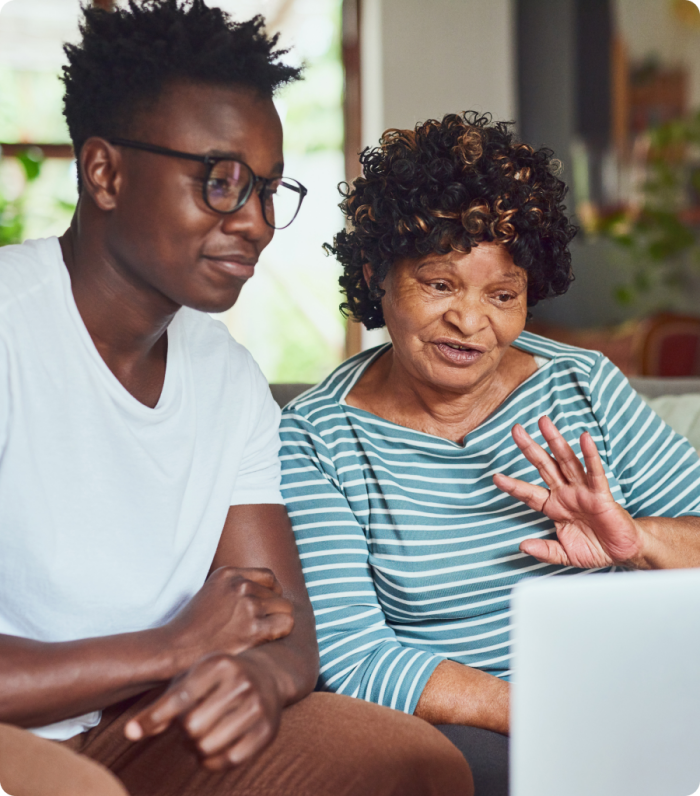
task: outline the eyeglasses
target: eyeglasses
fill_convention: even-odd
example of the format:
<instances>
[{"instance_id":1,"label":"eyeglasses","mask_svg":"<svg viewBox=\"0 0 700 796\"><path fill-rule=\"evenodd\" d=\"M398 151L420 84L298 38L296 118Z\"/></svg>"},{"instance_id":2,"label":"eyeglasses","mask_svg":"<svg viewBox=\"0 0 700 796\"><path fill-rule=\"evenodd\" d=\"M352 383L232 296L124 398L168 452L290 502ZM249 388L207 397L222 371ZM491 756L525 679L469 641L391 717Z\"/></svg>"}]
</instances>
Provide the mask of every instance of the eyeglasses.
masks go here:
<instances>
[{"instance_id":1,"label":"eyeglasses","mask_svg":"<svg viewBox=\"0 0 700 796\"><path fill-rule=\"evenodd\" d=\"M203 198L206 205L215 212L228 215L242 208L254 190L258 193L261 203L263 218L270 227L281 229L288 227L294 220L308 191L302 184L295 180L287 177L266 178L256 175L246 163L233 158L186 153L150 144L118 138L109 139L110 144L203 163L207 168L203 184Z\"/></svg>"}]
</instances>

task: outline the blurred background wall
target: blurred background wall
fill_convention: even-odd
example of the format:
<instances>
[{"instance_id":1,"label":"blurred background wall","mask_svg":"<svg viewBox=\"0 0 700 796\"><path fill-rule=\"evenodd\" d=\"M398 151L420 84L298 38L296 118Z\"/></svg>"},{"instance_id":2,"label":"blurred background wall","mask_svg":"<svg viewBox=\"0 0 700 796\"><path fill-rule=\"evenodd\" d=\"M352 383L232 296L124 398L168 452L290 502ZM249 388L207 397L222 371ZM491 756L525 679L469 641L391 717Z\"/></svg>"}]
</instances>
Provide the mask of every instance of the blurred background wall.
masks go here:
<instances>
[{"instance_id":1,"label":"blurred background wall","mask_svg":"<svg viewBox=\"0 0 700 796\"><path fill-rule=\"evenodd\" d=\"M276 237L237 306L222 318L234 335L251 348L271 381L315 381L346 355L383 339L382 332L367 334L340 316L336 266L320 248L342 225L336 184L357 175L357 153L365 146L375 144L383 130L466 109L491 112L495 119L514 120L519 137L535 145L551 147L561 162L561 175L570 187L568 207L582 230L572 249L576 281L568 294L534 309L535 329L602 347L612 340L613 348L643 320L663 310L700 317L700 11L691 0L240 0L219 1L238 20L261 12L291 51L287 58L306 64L306 81L286 90L276 100L285 125L287 172L312 189L298 222ZM61 41L77 38L78 0L0 0L0 141L4 142L0 168L0 242L60 232L67 225L75 198L75 171L60 110ZM596 340L578 334L598 330Z\"/></svg>"},{"instance_id":2,"label":"blurred background wall","mask_svg":"<svg viewBox=\"0 0 700 796\"><path fill-rule=\"evenodd\" d=\"M495 119L514 120L520 137L532 144L551 147L562 163L561 177L570 185L569 207L583 229L572 249L577 280L567 296L542 305L534 311L537 319L567 326L584 327L614 324L661 308L700 312L700 291L694 275L695 262L684 262L669 274L641 263L648 241L639 240L639 247L626 247L613 223L632 223L623 213L641 205L648 158L663 157L681 170L667 197L666 209L682 211L697 205L697 192L693 185L697 158L697 125L691 121L700 106L700 10L688 0L496 0L492 2L441 0L425 4L416 0L362 0L365 39L363 85L369 97L364 103L363 144L376 140L379 130L466 108L491 112ZM674 131L682 150L650 153L649 134L657 127L683 121L688 120L686 129ZM661 222L679 222L677 247L696 233L692 211ZM664 256L693 261L697 251L674 253L674 240L668 239Z\"/></svg>"}]
</instances>

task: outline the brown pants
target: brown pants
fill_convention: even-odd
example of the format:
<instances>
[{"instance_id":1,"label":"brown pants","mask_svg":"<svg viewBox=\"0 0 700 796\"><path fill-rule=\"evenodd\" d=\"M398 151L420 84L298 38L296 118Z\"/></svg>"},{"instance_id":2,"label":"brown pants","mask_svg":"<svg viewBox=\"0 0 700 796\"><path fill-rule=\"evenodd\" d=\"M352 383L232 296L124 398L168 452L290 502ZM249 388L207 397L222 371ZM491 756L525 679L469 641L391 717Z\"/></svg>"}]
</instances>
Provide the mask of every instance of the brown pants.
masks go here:
<instances>
[{"instance_id":1,"label":"brown pants","mask_svg":"<svg viewBox=\"0 0 700 796\"><path fill-rule=\"evenodd\" d=\"M99 726L63 743L48 741L15 727L0 724L0 783L9 796L424 796L473 796L472 775L461 753L435 729L420 719L348 697L315 693L284 711L278 738L253 761L223 773L212 773L203 768L178 727L146 741L131 744L122 733L128 719L155 697L151 693L107 709Z\"/></svg>"}]
</instances>

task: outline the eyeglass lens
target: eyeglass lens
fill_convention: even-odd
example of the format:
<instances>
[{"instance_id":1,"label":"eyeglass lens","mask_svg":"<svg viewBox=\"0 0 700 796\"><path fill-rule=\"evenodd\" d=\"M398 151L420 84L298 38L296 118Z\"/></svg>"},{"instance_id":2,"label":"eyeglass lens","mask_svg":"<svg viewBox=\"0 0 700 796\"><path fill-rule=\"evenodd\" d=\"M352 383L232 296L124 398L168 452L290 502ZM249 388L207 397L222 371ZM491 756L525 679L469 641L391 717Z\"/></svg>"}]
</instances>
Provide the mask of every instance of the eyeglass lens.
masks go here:
<instances>
[{"instance_id":1,"label":"eyeglass lens","mask_svg":"<svg viewBox=\"0 0 700 796\"><path fill-rule=\"evenodd\" d=\"M212 208L220 212L227 213L235 209L247 195L253 178L251 171L241 162L233 160L223 160L216 163L211 170L207 183L207 199Z\"/></svg>"},{"instance_id":2,"label":"eyeglass lens","mask_svg":"<svg viewBox=\"0 0 700 796\"><path fill-rule=\"evenodd\" d=\"M298 183L294 180L284 178L274 182L266 188L263 198L263 209L267 223L279 230L292 223L298 212L303 198L303 193Z\"/></svg>"},{"instance_id":3,"label":"eyeglass lens","mask_svg":"<svg viewBox=\"0 0 700 796\"><path fill-rule=\"evenodd\" d=\"M251 183L254 179L253 174L245 164L234 160L223 160L216 163L211 170L206 188L208 204L214 209L223 213L229 213L239 208L248 197ZM268 224L278 229L288 226L295 218L303 198L303 189L295 180L284 178L264 185L261 197L264 217Z\"/></svg>"}]
</instances>

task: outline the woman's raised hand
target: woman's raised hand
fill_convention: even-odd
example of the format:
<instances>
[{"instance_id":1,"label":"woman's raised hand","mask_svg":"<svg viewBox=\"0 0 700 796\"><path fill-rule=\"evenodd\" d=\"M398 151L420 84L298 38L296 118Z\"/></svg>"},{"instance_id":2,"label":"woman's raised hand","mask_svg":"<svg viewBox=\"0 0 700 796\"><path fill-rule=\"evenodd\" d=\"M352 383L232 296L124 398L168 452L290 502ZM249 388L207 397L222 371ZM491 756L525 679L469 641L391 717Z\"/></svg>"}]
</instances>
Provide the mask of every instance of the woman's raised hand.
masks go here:
<instances>
[{"instance_id":1,"label":"woman's raised hand","mask_svg":"<svg viewBox=\"0 0 700 796\"><path fill-rule=\"evenodd\" d=\"M548 416L539 419L539 427L551 451L551 456L518 424L513 427L512 434L517 445L529 462L537 468L548 489L500 474L494 475L493 480L497 487L553 520L556 528L557 540L527 539L520 544L521 551L547 563L587 568L597 568L629 562L641 551L642 530L627 511L614 500L596 446L588 432L581 435L580 442L585 468Z\"/></svg>"}]
</instances>

